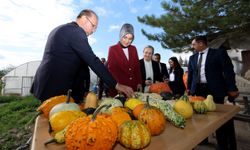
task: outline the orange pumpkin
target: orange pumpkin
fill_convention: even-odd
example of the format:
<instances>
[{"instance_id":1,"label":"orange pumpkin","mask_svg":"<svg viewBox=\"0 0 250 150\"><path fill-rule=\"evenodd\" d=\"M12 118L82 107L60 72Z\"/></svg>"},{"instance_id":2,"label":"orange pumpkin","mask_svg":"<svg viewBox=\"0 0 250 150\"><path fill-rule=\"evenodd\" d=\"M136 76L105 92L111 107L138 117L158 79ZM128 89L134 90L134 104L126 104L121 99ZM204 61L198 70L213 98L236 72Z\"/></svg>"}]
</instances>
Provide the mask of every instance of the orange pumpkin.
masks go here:
<instances>
[{"instance_id":1,"label":"orange pumpkin","mask_svg":"<svg viewBox=\"0 0 250 150\"><path fill-rule=\"evenodd\" d=\"M111 116L114 121L117 125L119 128L120 126L123 122L124 122L128 120L131 120L131 118L128 113L126 109L121 107L116 107L112 108L111 112Z\"/></svg>"},{"instance_id":2,"label":"orange pumpkin","mask_svg":"<svg viewBox=\"0 0 250 150\"><path fill-rule=\"evenodd\" d=\"M67 96L65 95L55 96L50 98L45 101L38 107L36 111L40 112L39 113L39 114L43 114L47 119L49 116L50 110L56 105L60 103L66 102L66 101L70 102L74 102L74 99L70 97L71 90L72 89L68 90L68 94Z\"/></svg>"},{"instance_id":3,"label":"orange pumpkin","mask_svg":"<svg viewBox=\"0 0 250 150\"><path fill-rule=\"evenodd\" d=\"M200 96L188 96L189 101L191 102L200 101L204 101L206 99L204 97Z\"/></svg>"},{"instance_id":4,"label":"orange pumpkin","mask_svg":"<svg viewBox=\"0 0 250 150\"><path fill-rule=\"evenodd\" d=\"M147 102L144 107L139 114L138 119L140 121L141 121L146 124L147 127L149 128L151 135L158 135L164 131L166 125L166 121L163 112L159 109L153 106L150 106L148 99L149 99L149 96L147 96Z\"/></svg>"},{"instance_id":5,"label":"orange pumpkin","mask_svg":"<svg viewBox=\"0 0 250 150\"><path fill-rule=\"evenodd\" d=\"M135 118L138 118L139 114L142 110L144 108L144 104L140 104L136 106L133 111L133 114Z\"/></svg>"},{"instance_id":6,"label":"orange pumpkin","mask_svg":"<svg viewBox=\"0 0 250 150\"><path fill-rule=\"evenodd\" d=\"M98 113L102 108L107 106L108 105L103 105L96 109L96 110L92 116L78 118L78 119L74 121L69 125L67 130L65 136L66 149L73 150L111 150L116 141L118 134L118 129L116 124L112 119L110 115L104 114L98 114Z\"/></svg>"},{"instance_id":7,"label":"orange pumpkin","mask_svg":"<svg viewBox=\"0 0 250 150\"><path fill-rule=\"evenodd\" d=\"M25 128L28 128L34 121L37 117L37 116L42 115L46 118L49 118L49 114L52 108L56 105L67 101L70 102L74 102L74 100L70 95L71 90L68 91L68 96L64 95L56 96L50 98L44 101L43 102L37 109L37 113L25 124Z\"/></svg>"},{"instance_id":8,"label":"orange pumpkin","mask_svg":"<svg viewBox=\"0 0 250 150\"><path fill-rule=\"evenodd\" d=\"M187 82L188 78L188 72L187 71L183 74L183 78L184 84L187 90L187 84L188 80Z\"/></svg>"},{"instance_id":9,"label":"orange pumpkin","mask_svg":"<svg viewBox=\"0 0 250 150\"><path fill-rule=\"evenodd\" d=\"M151 93L156 93L160 94L162 92L171 92L172 94L172 92L170 88L167 83L161 82L157 83L155 83L151 85L150 84L149 91Z\"/></svg>"}]
</instances>

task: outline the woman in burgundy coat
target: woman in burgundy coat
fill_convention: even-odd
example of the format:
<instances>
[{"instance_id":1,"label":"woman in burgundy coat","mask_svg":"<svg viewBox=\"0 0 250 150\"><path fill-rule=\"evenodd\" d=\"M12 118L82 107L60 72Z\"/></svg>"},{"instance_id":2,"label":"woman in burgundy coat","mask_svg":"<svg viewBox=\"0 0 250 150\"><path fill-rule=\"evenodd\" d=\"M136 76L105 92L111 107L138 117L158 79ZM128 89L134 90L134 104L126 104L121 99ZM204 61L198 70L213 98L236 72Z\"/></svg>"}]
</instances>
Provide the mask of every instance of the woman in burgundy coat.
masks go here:
<instances>
[{"instance_id":1,"label":"woman in burgundy coat","mask_svg":"<svg viewBox=\"0 0 250 150\"><path fill-rule=\"evenodd\" d=\"M107 65L108 63L108 69L113 76L119 83L132 87L134 91L141 87L141 75L139 61L137 50L135 46L131 45L134 39L134 33L133 26L127 23L122 26L122 27L120 31L120 40L117 44L112 46L109 49ZM117 91L114 89L110 89L109 95L113 97L117 95Z\"/></svg>"}]
</instances>

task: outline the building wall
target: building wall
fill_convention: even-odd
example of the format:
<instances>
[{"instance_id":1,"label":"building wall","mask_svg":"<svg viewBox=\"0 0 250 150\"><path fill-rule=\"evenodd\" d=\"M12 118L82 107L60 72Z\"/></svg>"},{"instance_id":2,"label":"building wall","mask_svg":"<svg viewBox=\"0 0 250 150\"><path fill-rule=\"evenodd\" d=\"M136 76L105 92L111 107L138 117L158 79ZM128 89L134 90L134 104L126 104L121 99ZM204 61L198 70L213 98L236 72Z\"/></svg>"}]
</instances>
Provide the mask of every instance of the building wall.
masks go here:
<instances>
[{"instance_id":1,"label":"building wall","mask_svg":"<svg viewBox=\"0 0 250 150\"><path fill-rule=\"evenodd\" d=\"M243 64L242 71L242 76L245 76L245 74L249 69L250 71L250 50L246 50L248 51L242 51L242 60Z\"/></svg>"},{"instance_id":2,"label":"building wall","mask_svg":"<svg viewBox=\"0 0 250 150\"><path fill-rule=\"evenodd\" d=\"M242 73L243 64L242 57L242 50L236 50L232 49L234 50L227 50L227 52L232 61L232 62L234 66L234 70L236 74L241 75Z\"/></svg>"}]
</instances>

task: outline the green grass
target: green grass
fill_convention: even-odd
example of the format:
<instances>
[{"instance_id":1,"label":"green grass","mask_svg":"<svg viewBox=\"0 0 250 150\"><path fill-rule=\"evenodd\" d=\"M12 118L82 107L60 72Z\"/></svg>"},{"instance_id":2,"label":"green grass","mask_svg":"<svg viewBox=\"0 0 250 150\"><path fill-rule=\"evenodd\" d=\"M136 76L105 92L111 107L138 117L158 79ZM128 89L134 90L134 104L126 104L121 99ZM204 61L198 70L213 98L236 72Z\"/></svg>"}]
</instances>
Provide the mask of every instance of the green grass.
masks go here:
<instances>
[{"instance_id":1,"label":"green grass","mask_svg":"<svg viewBox=\"0 0 250 150\"><path fill-rule=\"evenodd\" d=\"M15 149L19 146L25 143L29 138L32 135L33 129L27 128L25 128L26 123L36 114L36 108L39 106L40 102L33 97L31 96L24 97L16 96L0 96L0 149L2 150Z\"/></svg>"}]
</instances>

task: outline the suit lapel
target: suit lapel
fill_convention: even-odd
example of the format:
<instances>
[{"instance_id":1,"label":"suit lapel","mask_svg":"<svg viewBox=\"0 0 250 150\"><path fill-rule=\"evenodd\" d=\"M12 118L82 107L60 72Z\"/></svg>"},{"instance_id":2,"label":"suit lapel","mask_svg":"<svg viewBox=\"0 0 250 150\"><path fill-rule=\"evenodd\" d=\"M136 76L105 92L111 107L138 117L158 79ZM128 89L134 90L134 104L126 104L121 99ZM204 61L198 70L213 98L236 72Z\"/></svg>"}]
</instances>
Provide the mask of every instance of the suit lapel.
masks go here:
<instances>
[{"instance_id":1,"label":"suit lapel","mask_svg":"<svg viewBox=\"0 0 250 150\"><path fill-rule=\"evenodd\" d=\"M119 43L118 42L119 46L118 44L119 49L118 47L118 53L122 54L121 55L121 58L124 63L124 61L128 61L128 60L123 50L123 49ZM129 51L128 49L128 53L129 55Z\"/></svg>"},{"instance_id":2,"label":"suit lapel","mask_svg":"<svg viewBox=\"0 0 250 150\"><path fill-rule=\"evenodd\" d=\"M209 48L208 51L206 58L205 65L205 71L210 61L211 53L212 50Z\"/></svg>"},{"instance_id":3,"label":"suit lapel","mask_svg":"<svg viewBox=\"0 0 250 150\"><path fill-rule=\"evenodd\" d=\"M146 73L145 68L144 59L141 59L140 61L141 73L143 76L143 80L147 79L146 78Z\"/></svg>"},{"instance_id":4,"label":"suit lapel","mask_svg":"<svg viewBox=\"0 0 250 150\"><path fill-rule=\"evenodd\" d=\"M194 65L196 69L197 67L198 59L199 53L196 53L194 57Z\"/></svg>"}]
</instances>

